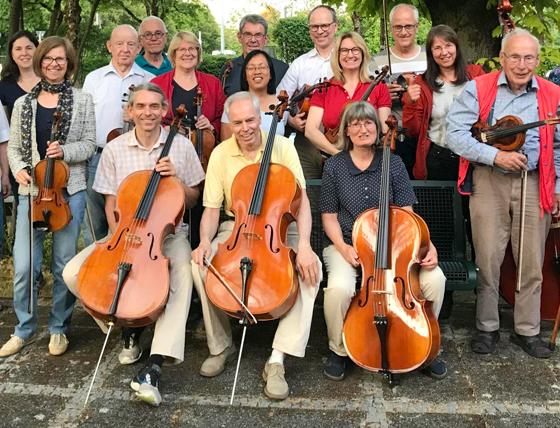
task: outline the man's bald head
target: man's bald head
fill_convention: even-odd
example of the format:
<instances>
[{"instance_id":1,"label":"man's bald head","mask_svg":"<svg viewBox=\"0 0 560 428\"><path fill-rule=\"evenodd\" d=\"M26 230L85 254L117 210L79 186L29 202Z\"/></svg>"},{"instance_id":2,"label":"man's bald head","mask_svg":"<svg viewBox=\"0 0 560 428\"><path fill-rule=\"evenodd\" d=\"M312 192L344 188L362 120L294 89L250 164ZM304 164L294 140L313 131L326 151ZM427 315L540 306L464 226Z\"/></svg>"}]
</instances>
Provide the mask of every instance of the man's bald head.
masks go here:
<instances>
[{"instance_id":1,"label":"man's bald head","mask_svg":"<svg viewBox=\"0 0 560 428\"><path fill-rule=\"evenodd\" d=\"M140 45L137 31L132 26L125 24L116 26L112 31L110 38L107 43L107 49L111 54L113 66L119 70L119 72L128 72L132 66L136 57L140 50Z\"/></svg>"},{"instance_id":2,"label":"man's bald head","mask_svg":"<svg viewBox=\"0 0 560 428\"><path fill-rule=\"evenodd\" d=\"M117 26L112 30L111 35L109 40L111 40L124 34L129 34L138 39L138 34L135 28L132 26L128 24L122 24Z\"/></svg>"}]
</instances>

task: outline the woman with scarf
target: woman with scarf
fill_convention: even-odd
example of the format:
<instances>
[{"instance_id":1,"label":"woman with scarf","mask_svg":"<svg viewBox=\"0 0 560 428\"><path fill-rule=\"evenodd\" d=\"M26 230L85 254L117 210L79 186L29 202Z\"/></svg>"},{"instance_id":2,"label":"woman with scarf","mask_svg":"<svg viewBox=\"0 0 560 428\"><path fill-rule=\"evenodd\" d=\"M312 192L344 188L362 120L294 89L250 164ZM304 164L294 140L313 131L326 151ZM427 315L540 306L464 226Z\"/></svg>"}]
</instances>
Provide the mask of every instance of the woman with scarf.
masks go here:
<instances>
[{"instance_id":1,"label":"woman with scarf","mask_svg":"<svg viewBox=\"0 0 560 428\"><path fill-rule=\"evenodd\" d=\"M41 80L27 95L18 99L14 105L8 149L10 168L19 184L20 202L17 213L17 223L14 248L14 308L18 321L14 333L0 350L0 357L5 357L19 352L24 346L32 341L37 328L37 288L33 297L34 306L28 314L30 271L29 244L29 191L33 181L32 170L39 161L47 157L63 160L69 167L69 177L65 194L73 219L62 229L53 233L52 254L52 272L54 279L52 293L52 303L48 323L50 335L49 350L50 355L62 355L68 347L67 334L75 300L63 281L62 272L65 265L76 253L77 241L85 208L86 170L86 161L95 151L95 127L94 106L90 95L72 87L70 79L76 68L76 57L75 50L67 39L54 36L43 40L33 55L33 68ZM33 234L33 274L36 279L40 269L46 232L35 230ZM49 141L55 112L62 113L60 125L54 141ZM37 188L33 187L32 193L37 194Z\"/></svg>"}]
</instances>

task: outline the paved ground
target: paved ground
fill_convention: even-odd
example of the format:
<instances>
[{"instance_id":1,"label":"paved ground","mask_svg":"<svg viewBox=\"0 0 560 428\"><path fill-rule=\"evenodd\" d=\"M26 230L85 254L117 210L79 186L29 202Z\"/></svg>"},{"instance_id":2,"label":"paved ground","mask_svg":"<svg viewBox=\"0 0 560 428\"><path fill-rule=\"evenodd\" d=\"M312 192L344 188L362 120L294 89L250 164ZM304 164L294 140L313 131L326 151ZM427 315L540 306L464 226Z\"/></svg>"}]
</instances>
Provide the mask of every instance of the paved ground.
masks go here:
<instances>
[{"instance_id":1,"label":"paved ground","mask_svg":"<svg viewBox=\"0 0 560 428\"><path fill-rule=\"evenodd\" d=\"M322 376L322 365L327 348L322 308L317 306L312 335L305 359L290 358L286 361L287 379L292 390L289 398L281 403L269 401L262 392L261 370L269 351L274 323L262 323L248 332L235 404L229 407L229 396L235 369L233 363L216 379L204 379L198 375L198 369L207 353L203 328L198 324L187 331L186 361L181 365L163 367L162 388L164 403L157 409L136 401L128 385L138 366L120 366L117 359L120 344L116 333L110 340L89 405L84 410L83 403L103 339L95 325L81 309L76 312L70 337L71 347L63 357L50 357L47 352L48 336L46 329L47 306L40 307L41 330L35 343L25 348L20 354L0 361L0 427L67 427L84 426L107 427L211 426L222 427L301 426L314 427L368 426L375 427L560 427L560 358L558 352L549 360L542 361L530 358L508 341L512 323L512 312L506 305L502 309L502 337L496 355L483 357L474 355L468 346L474 312L474 302L471 293L456 294L459 298L451 320L442 324L444 358L449 364L450 376L442 381L435 381L421 374L414 373L403 376L399 385L391 389L380 376L353 367L344 382L335 383ZM12 331L15 318L8 301L4 301L4 310L0 312L0 341L4 342ZM548 337L552 325L544 322L543 335ZM239 341L241 331L237 328L234 340Z\"/></svg>"}]
</instances>

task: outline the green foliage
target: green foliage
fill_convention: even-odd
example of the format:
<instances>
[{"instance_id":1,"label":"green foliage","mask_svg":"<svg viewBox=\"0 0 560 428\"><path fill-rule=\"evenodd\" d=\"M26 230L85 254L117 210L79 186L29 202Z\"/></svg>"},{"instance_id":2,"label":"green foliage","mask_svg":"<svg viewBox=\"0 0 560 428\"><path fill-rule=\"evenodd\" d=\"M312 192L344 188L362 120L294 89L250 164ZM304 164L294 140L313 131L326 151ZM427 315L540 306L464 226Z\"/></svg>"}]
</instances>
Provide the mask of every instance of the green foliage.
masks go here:
<instances>
[{"instance_id":1,"label":"green foliage","mask_svg":"<svg viewBox=\"0 0 560 428\"><path fill-rule=\"evenodd\" d=\"M296 16L280 19L276 25L272 30L271 34L273 40L279 49L279 57L289 63L299 56L313 48L313 44L310 38L307 25L307 18L303 15Z\"/></svg>"},{"instance_id":2,"label":"green foliage","mask_svg":"<svg viewBox=\"0 0 560 428\"><path fill-rule=\"evenodd\" d=\"M208 73L220 78L220 72L222 68L226 61L232 58L232 56L222 55L214 55L204 54L203 59L199 66L199 70L203 72Z\"/></svg>"}]
</instances>

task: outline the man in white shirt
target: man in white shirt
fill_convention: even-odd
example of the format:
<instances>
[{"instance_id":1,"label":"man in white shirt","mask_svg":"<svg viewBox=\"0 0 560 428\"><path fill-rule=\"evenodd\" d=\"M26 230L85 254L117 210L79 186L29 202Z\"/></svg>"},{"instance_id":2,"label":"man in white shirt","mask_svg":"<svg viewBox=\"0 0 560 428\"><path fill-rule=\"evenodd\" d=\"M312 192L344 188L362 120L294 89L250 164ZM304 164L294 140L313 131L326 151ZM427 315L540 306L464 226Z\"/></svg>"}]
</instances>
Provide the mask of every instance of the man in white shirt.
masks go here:
<instances>
[{"instance_id":1,"label":"man in white shirt","mask_svg":"<svg viewBox=\"0 0 560 428\"><path fill-rule=\"evenodd\" d=\"M336 12L330 6L320 5L311 10L308 15L308 21L309 33L314 45L313 49L295 59L290 66L277 88L277 92L283 89L287 91L291 98L296 91L301 91L305 85L313 85L323 79L330 79L333 75L330 63L331 54L334 47L334 40L337 29L337 21ZM296 132L295 144L306 179L321 178L322 172L321 153L304 137L304 129L306 121L306 113L300 113L293 117L289 116L288 123Z\"/></svg>"},{"instance_id":2,"label":"man in white shirt","mask_svg":"<svg viewBox=\"0 0 560 428\"><path fill-rule=\"evenodd\" d=\"M107 142L107 137L111 130L123 127L123 106L127 99L131 85L138 85L149 81L155 76L144 70L134 62L140 48L137 31L131 25L119 25L113 29L111 36L107 43L107 48L111 55L111 62L107 65L91 72L85 78L83 90L92 94L95 106L96 124L96 137L97 149L95 154L88 162L88 171L87 204L89 215L85 217L85 222L91 220L94 235L93 237L89 225L85 224L83 228L86 245L107 235L108 229L104 208L104 197L93 190L92 186L100 156Z\"/></svg>"}]
</instances>

